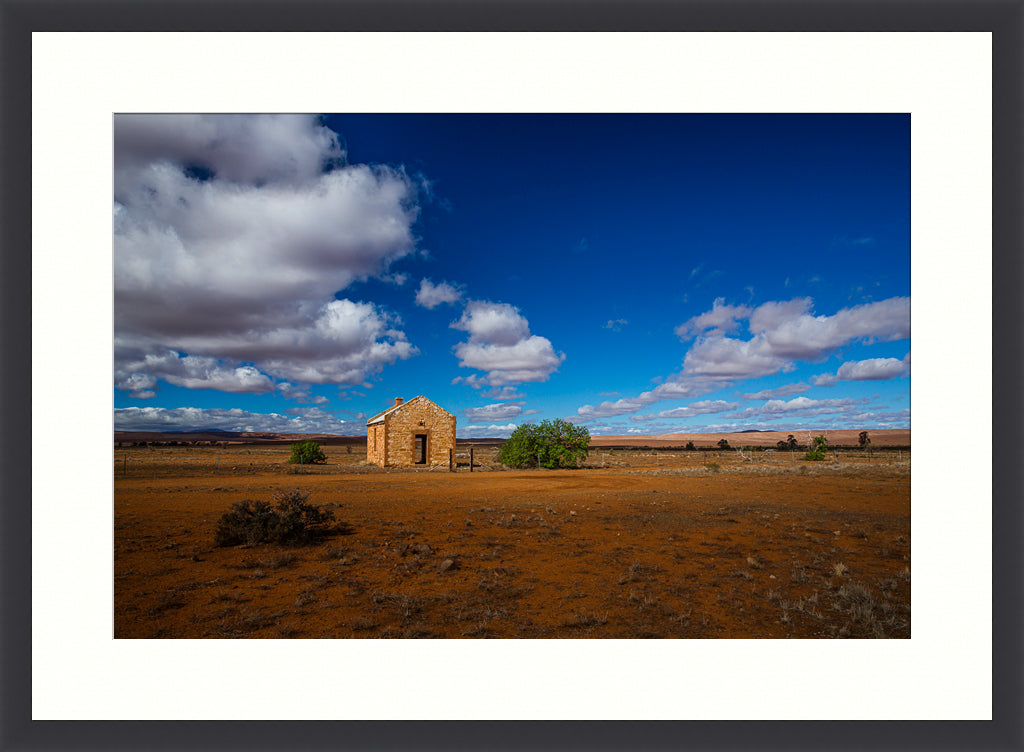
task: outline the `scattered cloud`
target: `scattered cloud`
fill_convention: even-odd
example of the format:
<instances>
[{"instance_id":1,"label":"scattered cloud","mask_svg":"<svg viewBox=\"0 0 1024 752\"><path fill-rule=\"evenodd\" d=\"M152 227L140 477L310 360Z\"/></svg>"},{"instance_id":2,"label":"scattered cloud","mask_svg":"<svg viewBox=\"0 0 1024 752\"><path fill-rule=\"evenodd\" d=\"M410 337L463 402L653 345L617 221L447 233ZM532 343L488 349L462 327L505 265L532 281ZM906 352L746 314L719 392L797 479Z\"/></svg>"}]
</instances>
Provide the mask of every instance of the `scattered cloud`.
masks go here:
<instances>
[{"instance_id":1,"label":"scattered cloud","mask_svg":"<svg viewBox=\"0 0 1024 752\"><path fill-rule=\"evenodd\" d=\"M508 385L500 387L492 387L481 392L482 397L499 400L510 400L523 398L521 397L525 396L514 387Z\"/></svg>"},{"instance_id":2,"label":"scattered cloud","mask_svg":"<svg viewBox=\"0 0 1024 752\"><path fill-rule=\"evenodd\" d=\"M613 320L610 320L601 327L607 329L608 329L614 332L620 332L624 326L630 323L625 319L617 319Z\"/></svg>"},{"instance_id":3,"label":"scattered cloud","mask_svg":"<svg viewBox=\"0 0 1024 752\"><path fill-rule=\"evenodd\" d=\"M114 122L114 230L115 368L130 379L116 384L138 396L153 388L138 388L139 379L146 376L187 387L255 392L273 390L273 378L305 383L360 384L385 365L417 353L396 327L399 322L372 304L334 298L353 282L375 276L386 278L391 264L416 250L412 227L418 216L421 182L399 168L349 164L335 134L312 117L285 115L117 115ZM402 275L391 275L390 282L402 284Z\"/></svg>"},{"instance_id":4,"label":"scattered cloud","mask_svg":"<svg viewBox=\"0 0 1024 752\"><path fill-rule=\"evenodd\" d=\"M843 363L835 374L826 374L815 377L811 380L817 386L831 386L841 381L857 381L888 380L902 377L908 375L910 370L910 353L904 359L890 358L877 358Z\"/></svg>"},{"instance_id":5,"label":"scattered cloud","mask_svg":"<svg viewBox=\"0 0 1024 752\"><path fill-rule=\"evenodd\" d=\"M462 298L463 293L460 287L444 281L436 285L426 278L421 280L420 287L416 295L416 303L429 309L433 309L442 304L454 304Z\"/></svg>"},{"instance_id":6,"label":"scattered cloud","mask_svg":"<svg viewBox=\"0 0 1024 752\"><path fill-rule=\"evenodd\" d=\"M187 407L179 408L130 407L114 409L114 430L133 431L165 431L170 432L215 430L245 432L320 433L344 435L365 435L365 419L348 420L340 418L319 408L293 408L288 410L288 415L273 413L254 413L239 409L210 409Z\"/></svg>"},{"instance_id":7,"label":"scattered cloud","mask_svg":"<svg viewBox=\"0 0 1024 752\"><path fill-rule=\"evenodd\" d=\"M312 396L308 388L302 387L297 387L288 382L280 382L275 385L276 390L287 399L309 404L325 404L329 402L327 398L321 395Z\"/></svg>"},{"instance_id":8,"label":"scattered cloud","mask_svg":"<svg viewBox=\"0 0 1024 752\"><path fill-rule=\"evenodd\" d=\"M677 377L659 385L652 390L644 392L633 398L623 398L613 401L605 401L596 406L584 405L577 409L577 417L582 421L586 421L634 413L660 400L694 398L727 385L700 379L689 379L681 380Z\"/></svg>"},{"instance_id":9,"label":"scattered cloud","mask_svg":"<svg viewBox=\"0 0 1024 752\"><path fill-rule=\"evenodd\" d=\"M506 420L520 416L523 412L523 408L522 403L496 403L477 408L468 408L463 410L463 414L472 422L497 421Z\"/></svg>"},{"instance_id":10,"label":"scattered cloud","mask_svg":"<svg viewBox=\"0 0 1024 752\"><path fill-rule=\"evenodd\" d=\"M723 412L739 407L740 403L736 402L727 402L723 400L696 401L689 405L648 415L634 415L629 419L636 422L648 422L657 420L689 418L701 415Z\"/></svg>"},{"instance_id":11,"label":"scattered cloud","mask_svg":"<svg viewBox=\"0 0 1024 752\"><path fill-rule=\"evenodd\" d=\"M504 425L457 425L457 438L508 438L511 434L518 426L512 423Z\"/></svg>"},{"instance_id":12,"label":"scattered cloud","mask_svg":"<svg viewBox=\"0 0 1024 752\"><path fill-rule=\"evenodd\" d=\"M812 386L802 383L797 383L764 390L754 393L747 393L739 395L744 399L750 400L773 399L792 396L803 393L809 390Z\"/></svg>"},{"instance_id":13,"label":"scattered cloud","mask_svg":"<svg viewBox=\"0 0 1024 752\"><path fill-rule=\"evenodd\" d=\"M845 398L817 400L805 397L797 397L789 401L777 400L770 400L759 406L752 406L738 412L725 416L731 419L746 419L759 417L766 418L779 418L795 416L813 416L834 413L845 413L869 403L872 398Z\"/></svg>"},{"instance_id":14,"label":"scattered cloud","mask_svg":"<svg viewBox=\"0 0 1024 752\"><path fill-rule=\"evenodd\" d=\"M676 335L685 341L693 336L709 332L719 334L734 331L738 328L740 320L750 317L751 309L746 306L726 306L724 298L716 298L713 302L712 310L694 317L675 328ZM695 268L694 273L699 271Z\"/></svg>"},{"instance_id":15,"label":"scattered cloud","mask_svg":"<svg viewBox=\"0 0 1024 752\"><path fill-rule=\"evenodd\" d=\"M469 301L460 319L450 326L470 333L469 340L456 346L455 351L461 366L486 372L486 376L462 377L462 381L476 387L484 384L494 387L544 381L557 369L565 358L564 354L556 354L550 341L546 338L530 334L528 323L515 307L508 304L483 301Z\"/></svg>"},{"instance_id":16,"label":"scattered cloud","mask_svg":"<svg viewBox=\"0 0 1024 752\"><path fill-rule=\"evenodd\" d=\"M215 358L192 356L181 356L172 350L161 353L150 353L136 360L123 361L115 370L115 387L130 391L133 398L141 391L156 385L158 378L176 386L197 389L207 388L236 393L264 393L273 391L275 387L271 379L252 366L227 367Z\"/></svg>"},{"instance_id":17,"label":"scattered cloud","mask_svg":"<svg viewBox=\"0 0 1024 752\"><path fill-rule=\"evenodd\" d=\"M582 422L634 413L662 399L692 399L740 381L794 370L797 360L819 360L853 341L890 341L909 337L909 298L900 297L841 310L832 316L816 316L812 314L813 301L809 298L766 303L756 307L726 305L724 298L715 299L711 311L692 318L677 328L676 333L682 338L697 337L683 360L683 371L652 390L636 396L577 408L577 419ZM796 384L745 396L752 399L789 396L807 391L808 386ZM726 335L740 330L744 320L751 336L747 339Z\"/></svg>"},{"instance_id":18,"label":"scattered cloud","mask_svg":"<svg viewBox=\"0 0 1024 752\"><path fill-rule=\"evenodd\" d=\"M910 298L898 297L844 309L831 316L813 316L811 298L801 298L788 301L766 303L746 312L751 339L741 339L725 336L720 321L732 322L731 315L739 316L738 307L719 306L722 315L704 314L715 327L711 332L698 338L685 357L683 373L691 376L737 380L762 376L792 370L795 361L815 361L823 359L840 347L857 340L866 342L899 340L910 337ZM693 328L693 319L682 327Z\"/></svg>"}]
</instances>

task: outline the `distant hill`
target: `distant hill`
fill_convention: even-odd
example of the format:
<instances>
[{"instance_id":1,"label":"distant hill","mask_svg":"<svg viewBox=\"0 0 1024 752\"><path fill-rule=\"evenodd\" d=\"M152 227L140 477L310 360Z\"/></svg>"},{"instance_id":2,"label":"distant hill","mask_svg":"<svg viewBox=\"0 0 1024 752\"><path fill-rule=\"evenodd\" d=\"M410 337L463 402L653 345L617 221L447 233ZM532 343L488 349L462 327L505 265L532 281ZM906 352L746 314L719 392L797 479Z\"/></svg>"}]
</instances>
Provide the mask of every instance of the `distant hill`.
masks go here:
<instances>
[{"instance_id":1,"label":"distant hill","mask_svg":"<svg viewBox=\"0 0 1024 752\"><path fill-rule=\"evenodd\" d=\"M779 441L785 441L791 433L801 445L808 445L810 436L825 432L831 444L839 446L857 446L861 429L824 431L793 430L789 431L767 431L752 429L727 433L687 433L644 435L633 434L610 436L592 436L590 445L594 447L611 446L634 446L667 447L683 446L691 441L698 447L714 447L723 437L734 447L750 446L775 447ZM293 434L269 432L233 432L212 430L199 432L152 432L114 431L114 441L129 444L137 442L156 443L225 442L229 443L284 444L305 440L314 440L326 445L339 445L365 443L366 436L346 436L326 434ZM910 447L910 429L867 429L872 446L879 447L893 446ZM504 443L502 438L459 438L459 444L494 445Z\"/></svg>"},{"instance_id":2,"label":"distant hill","mask_svg":"<svg viewBox=\"0 0 1024 752\"><path fill-rule=\"evenodd\" d=\"M809 445L809 436L825 434L832 445L841 446L857 446L861 429L835 430L743 431L724 433L685 433L645 435L592 436L590 446L642 446L659 447L682 446L691 441L698 447L715 447L721 439L726 439L732 447L753 446L774 448L779 441L785 441L791 433L802 446ZM897 446L906 447L911 446L910 429L866 429L873 447Z\"/></svg>"},{"instance_id":3,"label":"distant hill","mask_svg":"<svg viewBox=\"0 0 1024 752\"><path fill-rule=\"evenodd\" d=\"M365 436L346 436L326 434L294 434L271 432L236 432L216 430L192 432L114 431L114 442L131 443L137 442L158 443L222 442L235 443L290 443L306 440L314 440L324 444L343 444L359 442L365 442Z\"/></svg>"}]
</instances>

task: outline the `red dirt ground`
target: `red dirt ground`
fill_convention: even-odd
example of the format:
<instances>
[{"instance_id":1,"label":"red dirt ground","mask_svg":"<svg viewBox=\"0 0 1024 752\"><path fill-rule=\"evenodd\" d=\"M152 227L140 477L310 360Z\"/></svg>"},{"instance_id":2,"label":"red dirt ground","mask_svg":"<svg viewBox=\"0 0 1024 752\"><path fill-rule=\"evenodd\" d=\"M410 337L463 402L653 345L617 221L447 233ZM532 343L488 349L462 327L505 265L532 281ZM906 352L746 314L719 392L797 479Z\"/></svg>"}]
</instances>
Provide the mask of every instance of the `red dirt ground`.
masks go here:
<instances>
[{"instance_id":1,"label":"red dirt ground","mask_svg":"<svg viewBox=\"0 0 1024 752\"><path fill-rule=\"evenodd\" d=\"M474 449L479 467L469 473L467 447L459 446L459 471L385 471L360 464L366 453L360 447L327 446L328 464L300 470L286 464L289 447L242 445L222 448L180 447L135 448L115 451L115 638L332 637L663 638L910 637L910 454L840 452L827 462L810 463L791 453L767 453L747 461L734 452L657 452L592 450L587 469L564 471L500 471L494 447ZM348 529L309 547L214 547L215 523L234 501L271 498L274 492L294 488L310 492L310 502L331 508Z\"/></svg>"}]
</instances>

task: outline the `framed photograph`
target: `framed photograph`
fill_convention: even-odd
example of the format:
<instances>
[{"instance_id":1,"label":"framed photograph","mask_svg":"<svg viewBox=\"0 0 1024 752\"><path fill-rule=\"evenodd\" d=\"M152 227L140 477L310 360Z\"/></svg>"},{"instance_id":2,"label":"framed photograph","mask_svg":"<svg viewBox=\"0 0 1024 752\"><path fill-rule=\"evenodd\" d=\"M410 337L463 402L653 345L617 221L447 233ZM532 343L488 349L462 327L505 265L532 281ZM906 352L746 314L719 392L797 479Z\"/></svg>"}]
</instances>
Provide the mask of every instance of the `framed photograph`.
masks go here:
<instances>
[{"instance_id":1,"label":"framed photograph","mask_svg":"<svg viewBox=\"0 0 1024 752\"><path fill-rule=\"evenodd\" d=\"M5 235L5 308L32 309L32 332L12 332L12 351L33 365L5 382L5 412L32 444L4 440L32 477L5 476L5 497L33 500L6 510L5 570L26 575L4 595L29 621L6 623L6 685L27 687L5 710L16 738L74 746L50 721L101 721L84 733L129 747L159 727L171 744L195 744L198 719L217 741L248 734L253 747L331 746L339 729L357 746L637 746L636 721L656 746L708 744L712 736L757 749L781 720L795 745L819 748L843 721L843 736L897 749L930 734L966 748L998 748L1014 736L1012 661L992 662L995 647L1019 656L1019 604L993 596L1019 585L1019 566L993 567L993 551L1019 514L999 501L1014 485L999 468L1014 408L993 413L993 340L1019 335L1019 306L992 281L1019 279L1019 161L1020 5L949 5L920 32L919 9L845 3L814 11L780 2L770 23L696 5L531 9L515 3L412 11L399 22L361 5L258 7L242 22L223 4L201 19L168 6L129 8L115 31L102 30L111 8L57 22L9 5L4 98L21 113L5 131L7 216L22 216Z\"/></svg>"}]
</instances>

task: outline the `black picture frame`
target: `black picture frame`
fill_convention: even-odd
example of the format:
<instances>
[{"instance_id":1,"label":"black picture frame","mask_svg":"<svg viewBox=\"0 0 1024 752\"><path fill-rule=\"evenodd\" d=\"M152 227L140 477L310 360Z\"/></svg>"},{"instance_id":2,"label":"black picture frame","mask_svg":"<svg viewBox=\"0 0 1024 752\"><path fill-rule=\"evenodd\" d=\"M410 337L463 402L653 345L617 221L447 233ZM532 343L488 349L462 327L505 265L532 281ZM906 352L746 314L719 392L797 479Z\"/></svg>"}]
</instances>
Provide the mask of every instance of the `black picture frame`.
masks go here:
<instances>
[{"instance_id":1,"label":"black picture frame","mask_svg":"<svg viewBox=\"0 0 1024 752\"><path fill-rule=\"evenodd\" d=\"M3 365L2 387L3 445L0 568L2 580L2 701L0 707L0 749L430 749L445 750L476 749L784 749L1024 750L1021 635L1022 477L1018 430L1021 422L1022 268L1022 122L1024 0L952 0L939 2L831 0L581 1L358 0L333 2L270 0L243 5L229 0L2 0L3 151L2 284ZM31 354L31 33L35 31L369 31L373 30L520 31L991 31L993 66L993 392L999 408L993 410L993 720L933 722L665 721L321 722L31 721L31 471L33 454Z\"/></svg>"}]
</instances>

